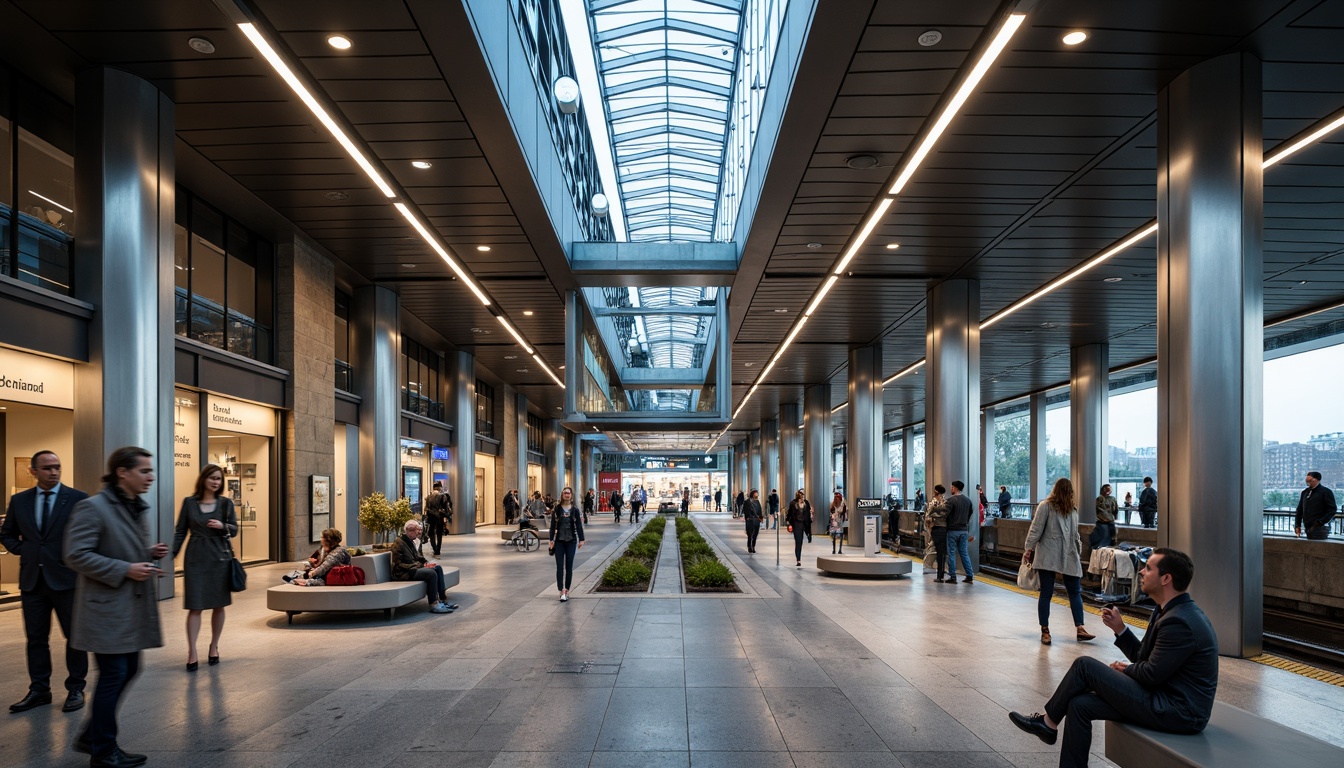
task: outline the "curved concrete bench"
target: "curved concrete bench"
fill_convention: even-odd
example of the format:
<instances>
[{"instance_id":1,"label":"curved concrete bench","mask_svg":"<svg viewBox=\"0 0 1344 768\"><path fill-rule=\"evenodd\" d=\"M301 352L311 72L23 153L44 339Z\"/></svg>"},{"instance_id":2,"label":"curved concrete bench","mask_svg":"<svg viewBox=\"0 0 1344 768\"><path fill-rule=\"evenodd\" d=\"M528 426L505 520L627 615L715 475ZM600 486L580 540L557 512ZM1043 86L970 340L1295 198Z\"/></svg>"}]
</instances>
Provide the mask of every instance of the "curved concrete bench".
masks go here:
<instances>
[{"instance_id":1,"label":"curved concrete bench","mask_svg":"<svg viewBox=\"0 0 1344 768\"><path fill-rule=\"evenodd\" d=\"M288 583L267 588L267 609L286 613L290 624L296 614L307 612L357 612L382 611L387 621L392 619L396 609L426 597L424 583L420 581L390 581L390 553L383 552L371 555L363 555L352 558L351 564L364 569L366 584L357 586L300 587ZM455 586L461 581L459 568L443 567L447 588Z\"/></svg>"},{"instance_id":2,"label":"curved concrete bench","mask_svg":"<svg viewBox=\"0 0 1344 768\"><path fill-rule=\"evenodd\" d=\"M817 556L817 569L831 573L867 576L898 576L912 573L913 564L910 560L884 555L865 557L861 555L830 555L832 556Z\"/></svg>"},{"instance_id":3,"label":"curved concrete bench","mask_svg":"<svg viewBox=\"0 0 1344 768\"><path fill-rule=\"evenodd\" d=\"M1231 768L1261 768L1267 765L1303 766L1344 765L1344 750L1307 734L1221 702L1215 702L1209 725L1199 734L1181 735L1158 732L1115 721L1106 721L1106 757L1123 768L1161 768L1165 766Z\"/></svg>"}]
</instances>

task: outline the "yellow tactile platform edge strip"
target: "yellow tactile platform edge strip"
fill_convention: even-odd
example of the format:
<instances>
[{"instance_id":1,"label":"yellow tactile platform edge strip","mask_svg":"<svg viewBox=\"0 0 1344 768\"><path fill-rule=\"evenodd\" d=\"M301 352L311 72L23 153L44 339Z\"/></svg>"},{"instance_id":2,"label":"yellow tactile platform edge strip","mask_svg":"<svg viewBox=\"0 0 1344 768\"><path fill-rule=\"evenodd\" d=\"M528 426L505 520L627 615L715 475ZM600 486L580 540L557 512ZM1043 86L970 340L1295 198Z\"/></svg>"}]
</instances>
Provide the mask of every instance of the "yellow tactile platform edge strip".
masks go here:
<instances>
[{"instance_id":1,"label":"yellow tactile platform edge strip","mask_svg":"<svg viewBox=\"0 0 1344 768\"><path fill-rule=\"evenodd\" d=\"M1344 674L1337 673L1308 664L1287 659L1268 653L1261 654L1246 660L1344 688ZM983 573L976 577L976 581L980 582L1026 596L1037 597L1037 592L1020 588L1014 583ZM1124 620L1126 624L1146 630L1148 622L1142 619L1125 616ZM1101 610L1095 606L1084 603L1084 610L1091 615L1100 615ZM1055 596L1051 601L1055 604L1067 607L1067 598ZM917 563L923 563L922 558L916 558L906 553L900 555Z\"/></svg>"}]
</instances>

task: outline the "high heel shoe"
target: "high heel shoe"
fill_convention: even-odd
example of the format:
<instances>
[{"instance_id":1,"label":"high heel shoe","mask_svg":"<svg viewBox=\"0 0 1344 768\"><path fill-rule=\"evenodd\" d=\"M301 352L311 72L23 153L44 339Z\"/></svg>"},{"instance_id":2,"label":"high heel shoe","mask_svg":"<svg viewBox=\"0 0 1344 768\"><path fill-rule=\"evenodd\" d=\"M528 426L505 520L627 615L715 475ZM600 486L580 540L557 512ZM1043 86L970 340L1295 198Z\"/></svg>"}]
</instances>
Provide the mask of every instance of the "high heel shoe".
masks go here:
<instances>
[{"instance_id":1,"label":"high heel shoe","mask_svg":"<svg viewBox=\"0 0 1344 768\"><path fill-rule=\"evenodd\" d=\"M1051 645L1052 641L1049 629L1046 627L1041 627L1041 644L1047 646Z\"/></svg>"},{"instance_id":2,"label":"high heel shoe","mask_svg":"<svg viewBox=\"0 0 1344 768\"><path fill-rule=\"evenodd\" d=\"M197 671L199 665L199 661L192 661L186 663L186 671L191 672Z\"/></svg>"},{"instance_id":3,"label":"high heel shoe","mask_svg":"<svg viewBox=\"0 0 1344 768\"><path fill-rule=\"evenodd\" d=\"M208 665L213 666L220 664L220 658L218 654L212 656L208 656Z\"/></svg>"}]
</instances>

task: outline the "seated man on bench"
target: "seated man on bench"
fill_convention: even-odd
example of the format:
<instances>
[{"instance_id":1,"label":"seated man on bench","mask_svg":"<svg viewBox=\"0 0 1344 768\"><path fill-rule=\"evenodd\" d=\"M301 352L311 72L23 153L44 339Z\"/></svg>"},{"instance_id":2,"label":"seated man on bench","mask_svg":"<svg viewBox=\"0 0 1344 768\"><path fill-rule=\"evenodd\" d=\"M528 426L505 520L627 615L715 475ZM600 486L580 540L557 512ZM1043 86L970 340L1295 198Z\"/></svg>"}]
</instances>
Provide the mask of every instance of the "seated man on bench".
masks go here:
<instances>
[{"instance_id":1,"label":"seated man on bench","mask_svg":"<svg viewBox=\"0 0 1344 768\"><path fill-rule=\"evenodd\" d=\"M412 519L404 525L404 533L394 541L391 552L391 575L393 580L400 581L422 580L425 584L430 611L437 614L450 613L458 606L447 604L446 584L442 567L435 563L428 562L419 554L418 539L423 529L419 521Z\"/></svg>"},{"instance_id":2,"label":"seated man on bench","mask_svg":"<svg viewBox=\"0 0 1344 768\"><path fill-rule=\"evenodd\" d=\"M1125 626L1117 609L1105 608L1102 621L1116 634L1116 645L1132 663L1117 661L1109 665L1090 657L1077 658L1045 706L1044 714L1024 715L1012 711L1009 718L1016 726L1050 744L1056 743L1060 723L1068 721L1060 759L1060 768L1080 768L1088 765L1093 720L1114 720L1168 733L1189 734L1201 732L1209 722L1217 689L1218 660L1216 635L1207 617L1187 593L1194 569L1190 556L1171 548L1156 548L1139 574L1144 592L1158 604L1142 642Z\"/></svg>"}]
</instances>

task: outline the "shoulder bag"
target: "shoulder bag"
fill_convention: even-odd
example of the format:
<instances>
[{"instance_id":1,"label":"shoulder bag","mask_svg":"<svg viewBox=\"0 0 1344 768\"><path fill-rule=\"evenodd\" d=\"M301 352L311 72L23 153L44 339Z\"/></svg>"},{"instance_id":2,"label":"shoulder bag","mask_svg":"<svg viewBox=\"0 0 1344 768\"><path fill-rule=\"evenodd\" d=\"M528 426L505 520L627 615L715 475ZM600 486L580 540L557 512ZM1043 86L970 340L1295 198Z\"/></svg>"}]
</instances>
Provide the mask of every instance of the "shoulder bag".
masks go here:
<instances>
[{"instance_id":1,"label":"shoulder bag","mask_svg":"<svg viewBox=\"0 0 1344 768\"><path fill-rule=\"evenodd\" d=\"M1024 555L1020 565L1017 580L1017 585L1022 589L1027 590L1040 591L1040 582L1039 575L1033 567L1029 558Z\"/></svg>"},{"instance_id":2,"label":"shoulder bag","mask_svg":"<svg viewBox=\"0 0 1344 768\"><path fill-rule=\"evenodd\" d=\"M247 589L247 575L240 562L236 557L231 542L231 535L228 528L226 515L221 514L222 531L230 562L229 573L229 588L231 592L241 592Z\"/></svg>"}]
</instances>

